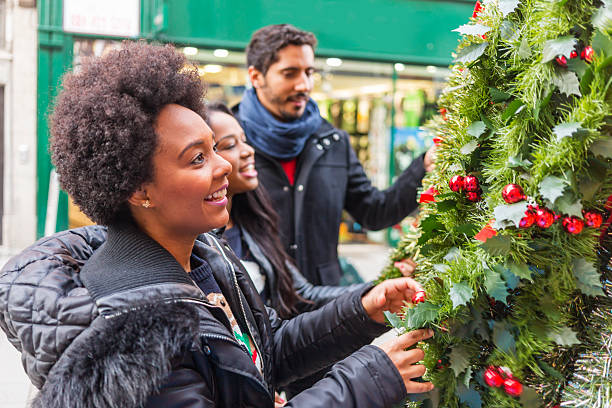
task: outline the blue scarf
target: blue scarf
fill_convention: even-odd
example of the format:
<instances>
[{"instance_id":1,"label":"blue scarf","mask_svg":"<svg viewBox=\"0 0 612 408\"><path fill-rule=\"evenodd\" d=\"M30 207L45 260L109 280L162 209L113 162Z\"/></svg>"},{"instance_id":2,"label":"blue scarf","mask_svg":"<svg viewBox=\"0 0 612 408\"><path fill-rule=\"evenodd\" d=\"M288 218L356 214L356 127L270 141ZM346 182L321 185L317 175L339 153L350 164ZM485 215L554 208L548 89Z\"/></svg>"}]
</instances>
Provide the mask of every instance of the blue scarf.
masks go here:
<instances>
[{"instance_id":1,"label":"blue scarf","mask_svg":"<svg viewBox=\"0 0 612 408\"><path fill-rule=\"evenodd\" d=\"M239 106L239 116L249 143L258 150L280 160L289 160L298 156L303 149L308 138L317 131L323 121L316 104L311 98L307 103L305 111L301 117L291 122L283 122L276 119L258 100L255 90L252 88L245 91L243 98Z\"/></svg>"}]
</instances>

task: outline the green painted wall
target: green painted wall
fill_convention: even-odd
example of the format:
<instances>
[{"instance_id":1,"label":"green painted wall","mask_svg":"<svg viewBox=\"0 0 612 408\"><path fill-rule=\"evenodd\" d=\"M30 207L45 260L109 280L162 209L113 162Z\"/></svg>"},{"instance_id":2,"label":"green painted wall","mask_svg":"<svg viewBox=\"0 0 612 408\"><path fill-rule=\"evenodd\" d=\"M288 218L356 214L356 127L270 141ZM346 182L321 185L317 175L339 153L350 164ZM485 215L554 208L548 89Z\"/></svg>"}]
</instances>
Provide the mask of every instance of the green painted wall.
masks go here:
<instances>
[{"instance_id":1,"label":"green painted wall","mask_svg":"<svg viewBox=\"0 0 612 408\"><path fill-rule=\"evenodd\" d=\"M475 0L460 1L412 0L328 0L295 2L272 0L185 0L177 1L167 0L166 28L159 38L167 41L204 46L222 46L235 49L244 49L252 33L257 29L267 24L290 23L315 33L319 41L318 55L400 62L447 65L451 62L450 52L455 49L459 36L451 30L467 22L472 13Z\"/></svg>"},{"instance_id":2,"label":"green painted wall","mask_svg":"<svg viewBox=\"0 0 612 408\"><path fill-rule=\"evenodd\" d=\"M474 0L319 0L298 2L271 0L141 0L141 37L180 44L207 47L223 47L243 50L254 30L268 24L290 23L315 33L319 41L318 55L383 61L439 65L447 65L451 63L450 53L457 46L458 36L450 31L467 22L472 13ZM38 140L37 153L37 233L39 237L44 234L51 164L48 149L48 115L62 74L71 68L73 53L73 36L62 31L62 0L39 0L38 5L39 19L38 92L37 133ZM68 203L66 194L62 192L60 196L56 230L66 229L68 225Z\"/></svg>"}]
</instances>

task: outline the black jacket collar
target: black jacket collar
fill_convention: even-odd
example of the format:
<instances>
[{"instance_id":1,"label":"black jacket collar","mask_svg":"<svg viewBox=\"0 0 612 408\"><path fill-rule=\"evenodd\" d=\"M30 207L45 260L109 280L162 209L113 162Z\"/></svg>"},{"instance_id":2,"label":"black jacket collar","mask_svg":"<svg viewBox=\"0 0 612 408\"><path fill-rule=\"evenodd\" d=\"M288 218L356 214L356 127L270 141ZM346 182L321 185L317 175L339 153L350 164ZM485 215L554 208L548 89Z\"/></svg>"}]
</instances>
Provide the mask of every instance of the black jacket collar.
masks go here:
<instances>
[{"instance_id":1,"label":"black jacket collar","mask_svg":"<svg viewBox=\"0 0 612 408\"><path fill-rule=\"evenodd\" d=\"M96 302L101 298L115 293L127 291L141 287L166 283L175 283L193 285L192 280L171 254L154 240L132 224L126 223L109 226L107 241L92 256L84 266L80 274L81 280Z\"/></svg>"}]
</instances>

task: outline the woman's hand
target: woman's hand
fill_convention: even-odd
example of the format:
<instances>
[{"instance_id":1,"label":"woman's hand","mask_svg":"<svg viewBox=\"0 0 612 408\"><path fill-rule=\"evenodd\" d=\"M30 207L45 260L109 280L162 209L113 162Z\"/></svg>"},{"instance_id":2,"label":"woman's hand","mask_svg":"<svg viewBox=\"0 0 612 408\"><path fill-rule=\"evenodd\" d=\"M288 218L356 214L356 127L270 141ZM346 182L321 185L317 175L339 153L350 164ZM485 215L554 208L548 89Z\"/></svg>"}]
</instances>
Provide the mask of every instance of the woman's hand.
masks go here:
<instances>
[{"instance_id":1,"label":"woman's hand","mask_svg":"<svg viewBox=\"0 0 612 408\"><path fill-rule=\"evenodd\" d=\"M416 269L417 265L411 258L405 258L400 261L394 262L394 266L399 269L403 277L410 277L412 276Z\"/></svg>"},{"instance_id":2,"label":"woman's hand","mask_svg":"<svg viewBox=\"0 0 612 408\"><path fill-rule=\"evenodd\" d=\"M408 393L421 393L431 391L434 387L431 382L416 382L411 380L420 377L425 374L426 369L424 365L415 364L424 358L424 352L420 349L416 348L408 350L405 349L421 341L433 336L433 330L429 329L422 329L406 333L384 344L380 347L389 357L401 375Z\"/></svg>"},{"instance_id":3,"label":"woman's hand","mask_svg":"<svg viewBox=\"0 0 612 408\"><path fill-rule=\"evenodd\" d=\"M418 291L424 290L419 283L408 277L403 278L399 278L387 280L374 287L362 297L362 303L366 312L371 319L379 323L385 323L383 311L388 311L394 313L399 312L406 302L411 302L412 296Z\"/></svg>"}]
</instances>

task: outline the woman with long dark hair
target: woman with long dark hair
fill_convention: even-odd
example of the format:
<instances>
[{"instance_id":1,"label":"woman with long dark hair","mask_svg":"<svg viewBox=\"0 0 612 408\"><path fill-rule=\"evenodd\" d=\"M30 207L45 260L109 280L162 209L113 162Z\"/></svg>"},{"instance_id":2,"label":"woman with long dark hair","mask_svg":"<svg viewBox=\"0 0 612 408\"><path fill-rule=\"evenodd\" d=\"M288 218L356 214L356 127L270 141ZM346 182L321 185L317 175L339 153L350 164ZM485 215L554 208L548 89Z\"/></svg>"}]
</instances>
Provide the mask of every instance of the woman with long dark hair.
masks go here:
<instances>
[{"instance_id":1,"label":"woman with long dark hair","mask_svg":"<svg viewBox=\"0 0 612 408\"><path fill-rule=\"evenodd\" d=\"M232 165L232 171L228 177L228 209L230 213L230 219L222 234L245 266L264 301L278 312L281 317L289 318L299 313L316 309L348 291L363 290L369 283L351 285L347 287L337 286L316 286L308 282L299 271L284 249L279 236L279 220L268 193L258 181L254 163L254 150L246 143L244 131L227 106L221 103L212 103L207 106L209 114L207 120L217 139L217 152ZM397 265L405 276L410 276L416 265L410 260L405 260Z\"/></svg>"},{"instance_id":2,"label":"woman with long dark hair","mask_svg":"<svg viewBox=\"0 0 612 408\"><path fill-rule=\"evenodd\" d=\"M85 63L78 72L66 74L52 116L52 156L62 185L85 214L100 225L65 231L42 239L11 259L0 272L0 327L22 355L25 371L40 391L32 405L36 408L104 408L179 407L200 408L273 407L275 390L340 358L323 380L286 403L288 407L393 407L409 392L425 392L434 385L412 381L426 370L416 363L424 357L423 350L406 348L432 335L430 330L412 331L379 347L366 344L384 330L384 310L396 312L422 287L410 278L393 279L361 292L346 293L318 310L282 321L273 309L265 307L237 257L210 232L228 223L226 192L231 165L215 152L216 139L205 122L206 110L202 100L203 88L196 68L188 66L184 56L171 46L154 46L141 42L124 44L122 48Z\"/></svg>"}]
</instances>

